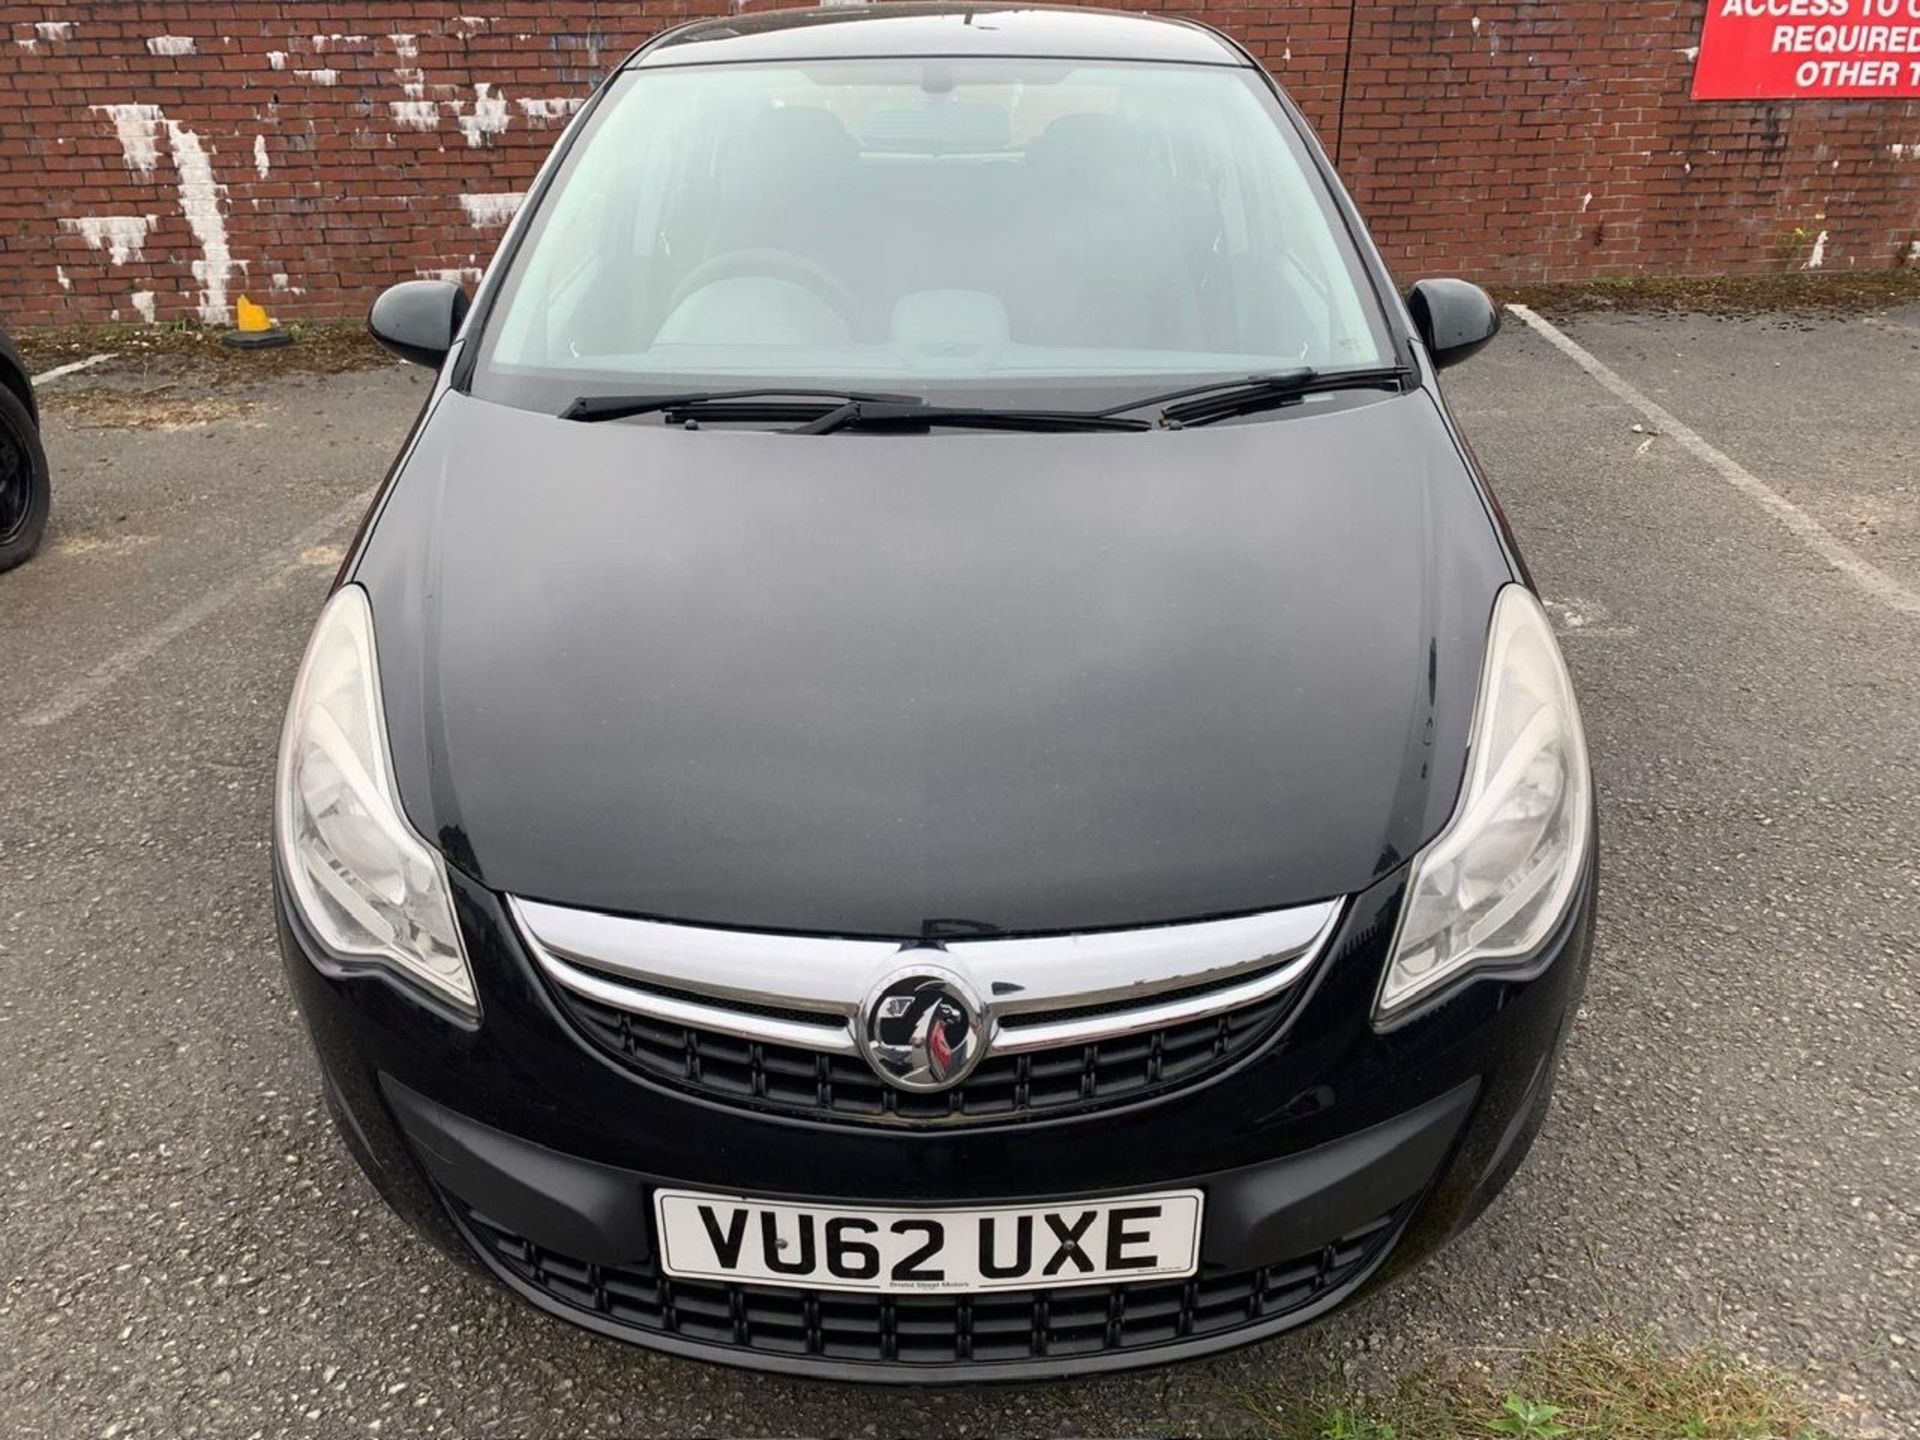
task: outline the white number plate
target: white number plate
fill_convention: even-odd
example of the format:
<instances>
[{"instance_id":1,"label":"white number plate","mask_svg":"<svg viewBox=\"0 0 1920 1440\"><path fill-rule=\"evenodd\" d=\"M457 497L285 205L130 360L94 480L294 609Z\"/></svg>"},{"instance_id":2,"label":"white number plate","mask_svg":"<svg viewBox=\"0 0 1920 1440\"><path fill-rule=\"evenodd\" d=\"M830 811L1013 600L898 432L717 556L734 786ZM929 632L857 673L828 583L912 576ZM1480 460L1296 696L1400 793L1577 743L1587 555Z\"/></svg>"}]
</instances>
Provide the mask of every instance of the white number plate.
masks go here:
<instances>
[{"instance_id":1,"label":"white number plate","mask_svg":"<svg viewBox=\"0 0 1920 1440\"><path fill-rule=\"evenodd\" d=\"M1192 1275L1198 1264L1203 1195L1192 1189L1082 1203L966 1209L843 1210L702 1193L656 1190L655 1209L664 1273L674 1277L867 1292L974 1292L1043 1288Z\"/></svg>"}]
</instances>

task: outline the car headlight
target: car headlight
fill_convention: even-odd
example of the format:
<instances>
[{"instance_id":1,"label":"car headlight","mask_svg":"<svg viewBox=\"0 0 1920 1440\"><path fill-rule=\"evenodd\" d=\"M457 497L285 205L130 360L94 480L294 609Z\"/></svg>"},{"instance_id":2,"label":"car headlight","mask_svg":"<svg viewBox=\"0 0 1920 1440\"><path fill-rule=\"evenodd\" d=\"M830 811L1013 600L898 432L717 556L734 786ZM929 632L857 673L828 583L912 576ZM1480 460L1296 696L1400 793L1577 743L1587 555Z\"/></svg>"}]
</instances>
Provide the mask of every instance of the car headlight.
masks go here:
<instances>
[{"instance_id":1,"label":"car headlight","mask_svg":"<svg viewBox=\"0 0 1920 1440\"><path fill-rule=\"evenodd\" d=\"M1461 795L1451 822L1414 860L1399 926L1376 1002L1375 1019L1383 1021L1470 968L1524 965L1550 936L1573 898L1588 853L1592 814L1591 780L1586 745L1571 682L1545 611L1532 592L1511 584L1496 599Z\"/></svg>"},{"instance_id":2,"label":"car headlight","mask_svg":"<svg viewBox=\"0 0 1920 1440\"><path fill-rule=\"evenodd\" d=\"M349 584L336 592L321 615L299 670L281 742L276 787L276 840L286 878L301 914L324 947L342 962L383 964L421 984L468 1015L477 1013L476 995L441 856L418 836L403 814L392 780L369 604L363 589Z\"/></svg>"}]
</instances>

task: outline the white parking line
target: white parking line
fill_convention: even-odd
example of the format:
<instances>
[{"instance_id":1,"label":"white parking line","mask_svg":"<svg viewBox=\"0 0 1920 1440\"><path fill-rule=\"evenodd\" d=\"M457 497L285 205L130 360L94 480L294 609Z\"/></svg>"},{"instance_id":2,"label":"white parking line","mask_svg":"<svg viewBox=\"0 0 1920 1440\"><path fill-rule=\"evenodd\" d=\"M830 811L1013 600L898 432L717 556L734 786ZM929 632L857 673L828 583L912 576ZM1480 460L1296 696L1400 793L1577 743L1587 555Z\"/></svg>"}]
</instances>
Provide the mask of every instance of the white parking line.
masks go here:
<instances>
[{"instance_id":1,"label":"white parking line","mask_svg":"<svg viewBox=\"0 0 1920 1440\"><path fill-rule=\"evenodd\" d=\"M1562 331L1524 305L1510 304L1506 308L1556 347L1608 391L1647 418L1659 432L1672 439L1720 475L1729 484L1768 513L1807 548L1885 606L1902 614L1920 616L1920 594L1856 554L1810 515L1692 430L1666 409L1649 399Z\"/></svg>"},{"instance_id":2,"label":"white parking line","mask_svg":"<svg viewBox=\"0 0 1920 1440\"><path fill-rule=\"evenodd\" d=\"M18 725L41 728L65 720L92 702L147 659L236 601L248 595L267 590L293 572L311 565L305 554L355 521L364 513L374 493L367 490L295 536L221 586L189 602L99 663L42 705L17 716Z\"/></svg>"},{"instance_id":3,"label":"white parking line","mask_svg":"<svg viewBox=\"0 0 1920 1440\"><path fill-rule=\"evenodd\" d=\"M66 375L86 369L115 357L113 353L99 353L83 359L55 367L30 377L30 384L37 386Z\"/></svg>"}]
</instances>

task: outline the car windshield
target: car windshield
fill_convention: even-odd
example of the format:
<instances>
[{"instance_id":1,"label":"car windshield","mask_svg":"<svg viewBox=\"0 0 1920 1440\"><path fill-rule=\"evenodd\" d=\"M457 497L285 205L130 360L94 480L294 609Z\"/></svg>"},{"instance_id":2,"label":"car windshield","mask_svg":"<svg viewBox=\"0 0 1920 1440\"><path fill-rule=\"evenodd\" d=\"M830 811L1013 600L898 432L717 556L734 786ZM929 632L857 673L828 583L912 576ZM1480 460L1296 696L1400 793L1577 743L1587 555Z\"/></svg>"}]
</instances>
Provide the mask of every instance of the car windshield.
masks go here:
<instances>
[{"instance_id":1,"label":"car windshield","mask_svg":"<svg viewBox=\"0 0 1920 1440\"><path fill-rule=\"evenodd\" d=\"M942 401L1087 406L1162 386L1307 365L1325 371L1390 363L1391 343L1350 241L1296 130L1256 71L1230 66L974 57L869 59L647 68L621 76L591 117L529 227L484 333L471 388L482 397L556 412L580 395L771 385L898 390Z\"/></svg>"}]
</instances>

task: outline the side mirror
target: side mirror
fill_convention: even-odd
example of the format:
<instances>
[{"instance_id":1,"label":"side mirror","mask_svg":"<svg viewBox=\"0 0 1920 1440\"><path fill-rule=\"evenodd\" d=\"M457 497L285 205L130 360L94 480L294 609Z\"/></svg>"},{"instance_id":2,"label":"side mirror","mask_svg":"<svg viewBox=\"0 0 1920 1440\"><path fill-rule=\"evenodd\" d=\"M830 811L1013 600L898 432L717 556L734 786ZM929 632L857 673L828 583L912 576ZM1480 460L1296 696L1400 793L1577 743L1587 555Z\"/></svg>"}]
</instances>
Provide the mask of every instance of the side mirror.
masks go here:
<instances>
[{"instance_id":1,"label":"side mirror","mask_svg":"<svg viewBox=\"0 0 1920 1440\"><path fill-rule=\"evenodd\" d=\"M1415 325L1437 368L1445 368L1471 357L1492 340L1500 329L1500 312L1487 292L1477 285L1458 279L1425 279L1414 284L1406 299Z\"/></svg>"},{"instance_id":2,"label":"side mirror","mask_svg":"<svg viewBox=\"0 0 1920 1440\"><path fill-rule=\"evenodd\" d=\"M368 330L379 344L406 361L437 369L443 362L471 304L468 296L460 286L440 280L413 280L392 285L377 297L367 317Z\"/></svg>"}]
</instances>

